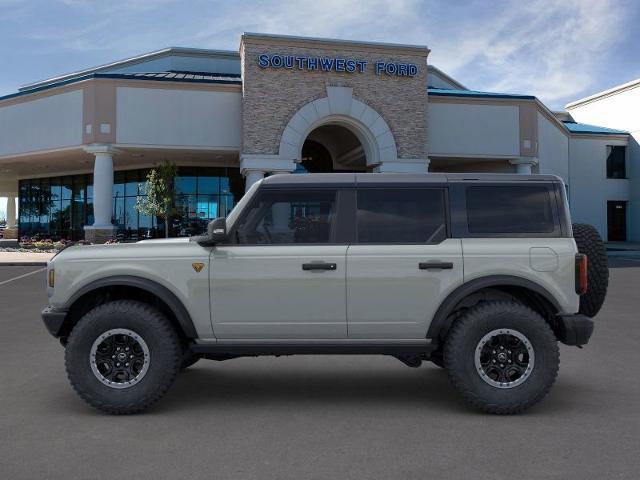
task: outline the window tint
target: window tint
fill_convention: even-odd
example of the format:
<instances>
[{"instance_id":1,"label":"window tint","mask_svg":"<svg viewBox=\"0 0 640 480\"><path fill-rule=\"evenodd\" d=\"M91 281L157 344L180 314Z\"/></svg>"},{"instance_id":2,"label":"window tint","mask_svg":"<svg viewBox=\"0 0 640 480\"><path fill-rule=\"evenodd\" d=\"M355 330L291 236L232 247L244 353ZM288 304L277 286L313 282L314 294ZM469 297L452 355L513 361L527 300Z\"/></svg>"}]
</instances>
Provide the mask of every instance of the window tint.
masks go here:
<instances>
[{"instance_id":1,"label":"window tint","mask_svg":"<svg viewBox=\"0 0 640 480\"><path fill-rule=\"evenodd\" d=\"M335 242L336 208L336 191L263 191L241 220L236 232L236 240L241 244L304 244L331 243Z\"/></svg>"},{"instance_id":2,"label":"window tint","mask_svg":"<svg viewBox=\"0 0 640 480\"><path fill-rule=\"evenodd\" d=\"M500 233L504 234L513 233L552 233L555 229L555 224L552 212L549 192L547 186L479 186L466 188L466 200L468 220L468 226L470 233Z\"/></svg>"},{"instance_id":3,"label":"window tint","mask_svg":"<svg viewBox=\"0 0 640 480\"><path fill-rule=\"evenodd\" d=\"M359 243L436 243L446 238L446 227L444 201L444 191L440 189L362 189L357 192L357 234Z\"/></svg>"},{"instance_id":4,"label":"window tint","mask_svg":"<svg viewBox=\"0 0 640 480\"><path fill-rule=\"evenodd\" d=\"M607 146L607 178L620 179L626 178L626 146Z\"/></svg>"}]
</instances>

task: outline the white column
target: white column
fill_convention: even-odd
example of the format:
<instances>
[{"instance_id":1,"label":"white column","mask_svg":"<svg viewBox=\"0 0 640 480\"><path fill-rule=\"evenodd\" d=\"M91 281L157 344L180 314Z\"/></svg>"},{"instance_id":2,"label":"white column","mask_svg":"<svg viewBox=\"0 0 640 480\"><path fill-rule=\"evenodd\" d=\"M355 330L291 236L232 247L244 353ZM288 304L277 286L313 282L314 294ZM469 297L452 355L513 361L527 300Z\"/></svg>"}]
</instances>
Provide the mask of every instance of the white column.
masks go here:
<instances>
[{"instance_id":1,"label":"white column","mask_svg":"<svg viewBox=\"0 0 640 480\"><path fill-rule=\"evenodd\" d=\"M509 163L516 166L516 173L519 174L529 175L532 174L532 166L537 165L538 161L536 157L521 157L521 158L509 160Z\"/></svg>"},{"instance_id":2,"label":"white column","mask_svg":"<svg viewBox=\"0 0 640 480\"><path fill-rule=\"evenodd\" d=\"M113 183L114 177L112 152L108 150L92 152L95 154L94 169L93 196L94 222L93 226L98 228L105 227L111 227L112 223Z\"/></svg>"},{"instance_id":3,"label":"white column","mask_svg":"<svg viewBox=\"0 0 640 480\"><path fill-rule=\"evenodd\" d=\"M9 229L14 229L16 226L16 207L15 196L7 196L6 223L6 227Z\"/></svg>"},{"instance_id":4,"label":"white column","mask_svg":"<svg viewBox=\"0 0 640 480\"><path fill-rule=\"evenodd\" d=\"M245 182L245 192L248 191L251 186L258 181L264 178L265 172L258 170L244 170Z\"/></svg>"}]
</instances>

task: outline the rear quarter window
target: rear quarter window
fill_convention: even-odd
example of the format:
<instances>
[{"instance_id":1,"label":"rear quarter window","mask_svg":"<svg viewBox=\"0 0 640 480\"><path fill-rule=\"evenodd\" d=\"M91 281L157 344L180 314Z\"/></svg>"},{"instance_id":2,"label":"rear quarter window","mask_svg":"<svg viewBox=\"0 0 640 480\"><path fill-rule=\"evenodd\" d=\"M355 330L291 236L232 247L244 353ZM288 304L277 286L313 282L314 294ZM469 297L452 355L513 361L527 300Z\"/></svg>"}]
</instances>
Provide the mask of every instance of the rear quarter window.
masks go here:
<instances>
[{"instance_id":1,"label":"rear quarter window","mask_svg":"<svg viewBox=\"0 0 640 480\"><path fill-rule=\"evenodd\" d=\"M474 186L466 188L466 203L468 231L472 234L551 234L557 230L551 193L548 187L544 185L506 186L489 185L485 186Z\"/></svg>"}]
</instances>

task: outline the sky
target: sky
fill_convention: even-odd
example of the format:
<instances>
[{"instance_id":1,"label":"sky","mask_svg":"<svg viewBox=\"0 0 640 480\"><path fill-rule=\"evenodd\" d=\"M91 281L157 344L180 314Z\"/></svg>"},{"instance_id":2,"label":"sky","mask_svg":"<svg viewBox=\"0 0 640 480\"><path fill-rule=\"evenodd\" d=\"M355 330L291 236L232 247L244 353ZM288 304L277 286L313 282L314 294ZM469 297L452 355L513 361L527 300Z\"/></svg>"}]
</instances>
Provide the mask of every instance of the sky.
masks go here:
<instances>
[{"instance_id":1,"label":"sky","mask_svg":"<svg viewBox=\"0 0 640 480\"><path fill-rule=\"evenodd\" d=\"M345 0L281 1L203 0L176 1L172 0L0 0L0 95L15 92L20 85L170 46L238 50L240 34L244 31L426 45L432 50L427 61L455 78L470 89L535 95L551 109L560 109L568 102L640 77L640 1L634 0ZM0 219L5 204L0 200Z\"/></svg>"}]
</instances>

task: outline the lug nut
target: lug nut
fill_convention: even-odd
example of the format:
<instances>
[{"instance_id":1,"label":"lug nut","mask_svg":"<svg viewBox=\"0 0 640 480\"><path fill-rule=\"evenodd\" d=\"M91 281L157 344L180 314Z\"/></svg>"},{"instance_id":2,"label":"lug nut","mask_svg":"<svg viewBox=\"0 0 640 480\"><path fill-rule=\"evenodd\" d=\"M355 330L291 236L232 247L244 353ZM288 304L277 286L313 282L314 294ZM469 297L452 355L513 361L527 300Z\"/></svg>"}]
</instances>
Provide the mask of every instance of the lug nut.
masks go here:
<instances>
[{"instance_id":1,"label":"lug nut","mask_svg":"<svg viewBox=\"0 0 640 480\"><path fill-rule=\"evenodd\" d=\"M129 351L129 347L125 347L127 348L124 350Z\"/></svg>"},{"instance_id":2,"label":"lug nut","mask_svg":"<svg viewBox=\"0 0 640 480\"><path fill-rule=\"evenodd\" d=\"M120 365L120 363L117 363L116 366L119 367Z\"/></svg>"},{"instance_id":3,"label":"lug nut","mask_svg":"<svg viewBox=\"0 0 640 480\"><path fill-rule=\"evenodd\" d=\"M112 355L112 359L115 359L115 355Z\"/></svg>"},{"instance_id":4,"label":"lug nut","mask_svg":"<svg viewBox=\"0 0 640 480\"><path fill-rule=\"evenodd\" d=\"M129 363L126 363L125 366L128 367L129 367Z\"/></svg>"}]
</instances>

